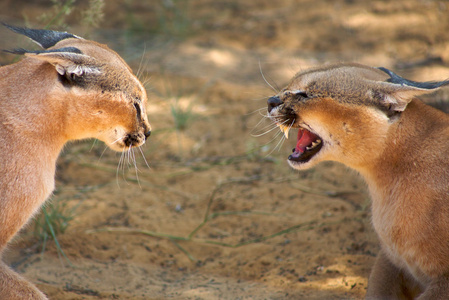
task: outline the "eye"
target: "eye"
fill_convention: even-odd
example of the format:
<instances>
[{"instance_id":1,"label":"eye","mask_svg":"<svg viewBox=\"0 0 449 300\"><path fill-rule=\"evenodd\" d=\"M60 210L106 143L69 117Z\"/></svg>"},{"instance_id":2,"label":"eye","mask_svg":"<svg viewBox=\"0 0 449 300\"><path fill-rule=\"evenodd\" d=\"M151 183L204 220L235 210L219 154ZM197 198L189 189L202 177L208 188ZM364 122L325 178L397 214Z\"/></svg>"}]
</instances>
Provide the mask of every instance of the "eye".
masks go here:
<instances>
[{"instance_id":1,"label":"eye","mask_svg":"<svg viewBox=\"0 0 449 300\"><path fill-rule=\"evenodd\" d=\"M308 96L307 92L300 90L294 90L292 91L285 91L285 96L292 96L300 99L303 98L309 98L309 94Z\"/></svg>"},{"instance_id":2,"label":"eye","mask_svg":"<svg viewBox=\"0 0 449 300\"><path fill-rule=\"evenodd\" d=\"M301 91L297 93L296 92L296 96L298 96L304 98L309 98L309 96L305 91Z\"/></svg>"},{"instance_id":3,"label":"eye","mask_svg":"<svg viewBox=\"0 0 449 300\"><path fill-rule=\"evenodd\" d=\"M136 109L136 113L138 118L140 119L141 117L141 109L139 105L139 104L134 102L133 104L135 109Z\"/></svg>"},{"instance_id":4,"label":"eye","mask_svg":"<svg viewBox=\"0 0 449 300\"><path fill-rule=\"evenodd\" d=\"M309 98L309 94L308 96L307 92L300 90L296 90L291 92L293 96L294 95L295 97L302 98Z\"/></svg>"}]
</instances>

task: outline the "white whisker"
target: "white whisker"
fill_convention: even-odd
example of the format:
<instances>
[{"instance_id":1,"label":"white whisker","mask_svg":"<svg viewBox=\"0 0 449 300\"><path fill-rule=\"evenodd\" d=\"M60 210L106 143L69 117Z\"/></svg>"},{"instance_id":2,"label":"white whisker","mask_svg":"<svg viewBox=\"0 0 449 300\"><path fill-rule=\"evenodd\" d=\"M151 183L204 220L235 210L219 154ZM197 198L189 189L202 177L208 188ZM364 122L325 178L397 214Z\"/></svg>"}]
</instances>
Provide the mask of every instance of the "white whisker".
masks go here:
<instances>
[{"instance_id":1,"label":"white whisker","mask_svg":"<svg viewBox=\"0 0 449 300\"><path fill-rule=\"evenodd\" d=\"M261 118L263 119L260 119L258 123L252 128L255 129L263 122L266 121L266 118ZM272 125L276 125L275 123L271 121L270 123L269 121L269 125L262 128L263 129Z\"/></svg>"},{"instance_id":2,"label":"white whisker","mask_svg":"<svg viewBox=\"0 0 449 300\"><path fill-rule=\"evenodd\" d=\"M260 111L264 111L265 110L266 112L267 108L266 107L262 107L262 108L257 109L253 111L246 113L245 116L248 116L256 113L260 113Z\"/></svg>"},{"instance_id":3,"label":"white whisker","mask_svg":"<svg viewBox=\"0 0 449 300\"><path fill-rule=\"evenodd\" d=\"M288 137L284 135L274 148L273 150L275 150L277 147L279 152L283 144L287 138ZM287 133L290 129L291 129L295 121L296 120L292 120L292 122L288 127Z\"/></svg>"},{"instance_id":4,"label":"white whisker","mask_svg":"<svg viewBox=\"0 0 449 300\"><path fill-rule=\"evenodd\" d=\"M274 127L260 134L252 134L253 137L259 137L264 135L278 128L278 125L276 124L270 124L266 126L261 129L262 130L266 128L268 128L272 126L274 126ZM286 124L285 123L289 120L285 120L285 121L279 124L280 125Z\"/></svg>"},{"instance_id":5,"label":"white whisker","mask_svg":"<svg viewBox=\"0 0 449 300\"><path fill-rule=\"evenodd\" d=\"M270 132L279 128L278 127L277 125L274 125L274 127L259 134L251 134L252 137L259 137L265 135ZM272 126L271 124L270 126Z\"/></svg>"},{"instance_id":6,"label":"white whisker","mask_svg":"<svg viewBox=\"0 0 449 300\"><path fill-rule=\"evenodd\" d=\"M131 158L130 152L131 154L131 147L130 145L127 151L127 161L128 171L130 168L131 164L130 160Z\"/></svg>"},{"instance_id":7,"label":"white whisker","mask_svg":"<svg viewBox=\"0 0 449 300\"><path fill-rule=\"evenodd\" d=\"M116 175L116 179L117 185L120 189L119 178L118 180L119 176L119 170L121 169L121 165L123 161L123 157L124 153L122 152L121 152L119 161L117 166Z\"/></svg>"},{"instance_id":8,"label":"white whisker","mask_svg":"<svg viewBox=\"0 0 449 300\"><path fill-rule=\"evenodd\" d=\"M263 95L262 97L262 95L258 98L252 98L248 100L255 101L267 100L272 96L267 96Z\"/></svg>"},{"instance_id":9,"label":"white whisker","mask_svg":"<svg viewBox=\"0 0 449 300\"><path fill-rule=\"evenodd\" d=\"M123 138L124 137L121 137L119 138L113 142L112 141L111 145L114 144Z\"/></svg>"},{"instance_id":10,"label":"white whisker","mask_svg":"<svg viewBox=\"0 0 449 300\"><path fill-rule=\"evenodd\" d=\"M286 139L284 135L282 135L281 139L279 141L276 145L266 156L268 156L272 154L280 144L281 146L285 140ZM280 133L281 135L282 133L282 132L279 132L272 141L278 137Z\"/></svg>"},{"instance_id":11,"label":"white whisker","mask_svg":"<svg viewBox=\"0 0 449 300\"><path fill-rule=\"evenodd\" d=\"M90 147L89 152L91 152L95 145L97 141L96 137L93 141L91 148Z\"/></svg>"},{"instance_id":12,"label":"white whisker","mask_svg":"<svg viewBox=\"0 0 449 300\"><path fill-rule=\"evenodd\" d=\"M141 154L146 165L150 170L151 168L148 163L141 147L138 147L139 150Z\"/></svg>"},{"instance_id":13,"label":"white whisker","mask_svg":"<svg viewBox=\"0 0 449 300\"><path fill-rule=\"evenodd\" d=\"M129 146L128 150L123 151L124 159L123 158L122 169L122 176L126 183L129 185L129 182L128 182L125 174L126 170L126 163L128 166L128 170L129 168L129 152L130 148ZM126 162L127 160L127 164Z\"/></svg>"},{"instance_id":14,"label":"white whisker","mask_svg":"<svg viewBox=\"0 0 449 300\"><path fill-rule=\"evenodd\" d=\"M266 79L263 73L260 61L259 59L259 66L260 72L264 81L265 81L272 90L276 93L280 92L274 88Z\"/></svg>"},{"instance_id":15,"label":"white whisker","mask_svg":"<svg viewBox=\"0 0 449 300\"><path fill-rule=\"evenodd\" d=\"M138 174L139 170L137 164L135 156L134 149L131 150L132 160L134 164L136 179L140 189L142 188L140 182L140 180Z\"/></svg>"}]
</instances>

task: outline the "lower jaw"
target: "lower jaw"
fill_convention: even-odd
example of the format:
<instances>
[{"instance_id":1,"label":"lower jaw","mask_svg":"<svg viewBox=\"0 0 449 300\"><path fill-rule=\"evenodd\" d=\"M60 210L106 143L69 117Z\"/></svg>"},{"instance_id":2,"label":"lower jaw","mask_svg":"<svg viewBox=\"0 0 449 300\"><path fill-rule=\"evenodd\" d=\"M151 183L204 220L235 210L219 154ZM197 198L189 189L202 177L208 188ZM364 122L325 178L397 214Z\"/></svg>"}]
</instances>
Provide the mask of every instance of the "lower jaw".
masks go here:
<instances>
[{"instance_id":1,"label":"lower jaw","mask_svg":"<svg viewBox=\"0 0 449 300\"><path fill-rule=\"evenodd\" d=\"M291 159L291 155L290 155L287 161L289 165L293 168L298 170L302 170L307 169L316 164L314 162L310 163L312 159L315 156L313 156L309 158L305 158L304 160L296 159Z\"/></svg>"},{"instance_id":2,"label":"lower jaw","mask_svg":"<svg viewBox=\"0 0 449 300\"><path fill-rule=\"evenodd\" d=\"M299 170L307 169L309 167L305 166L308 164L307 163L294 161L290 160L287 160L288 164L294 169Z\"/></svg>"}]
</instances>

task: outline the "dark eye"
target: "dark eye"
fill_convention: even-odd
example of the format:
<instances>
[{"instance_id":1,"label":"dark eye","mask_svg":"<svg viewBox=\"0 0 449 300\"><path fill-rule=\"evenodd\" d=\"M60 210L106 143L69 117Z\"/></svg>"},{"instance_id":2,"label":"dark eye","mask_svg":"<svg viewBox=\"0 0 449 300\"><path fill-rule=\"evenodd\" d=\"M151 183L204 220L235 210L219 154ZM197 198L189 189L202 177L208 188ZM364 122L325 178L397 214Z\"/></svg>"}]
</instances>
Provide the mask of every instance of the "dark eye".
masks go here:
<instances>
[{"instance_id":1,"label":"dark eye","mask_svg":"<svg viewBox=\"0 0 449 300\"><path fill-rule=\"evenodd\" d=\"M295 90L291 91L286 91L285 94L287 96L292 96L299 99L305 98L309 98L309 94L308 96L307 92L300 90Z\"/></svg>"},{"instance_id":2,"label":"dark eye","mask_svg":"<svg viewBox=\"0 0 449 300\"><path fill-rule=\"evenodd\" d=\"M302 91L297 93L296 92L296 96L298 96L302 98L309 98L308 94L306 92Z\"/></svg>"},{"instance_id":3,"label":"dark eye","mask_svg":"<svg viewBox=\"0 0 449 300\"><path fill-rule=\"evenodd\" d=\"M134 107L136 110L137 117L140 119L141 117L141 109L138 103L133 103Z\"/></svg>"}]
</instances>

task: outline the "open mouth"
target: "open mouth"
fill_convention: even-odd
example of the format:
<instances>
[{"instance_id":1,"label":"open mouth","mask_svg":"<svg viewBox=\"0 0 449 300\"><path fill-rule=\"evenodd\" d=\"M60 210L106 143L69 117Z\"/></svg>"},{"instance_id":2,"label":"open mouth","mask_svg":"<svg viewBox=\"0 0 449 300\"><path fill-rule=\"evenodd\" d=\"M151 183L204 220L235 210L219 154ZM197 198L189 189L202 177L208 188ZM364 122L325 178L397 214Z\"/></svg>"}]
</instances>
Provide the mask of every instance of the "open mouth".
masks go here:
<instances>
[{"instance_id":1,"label":"open mouth","mask_svg":"<svg viewBox=\"0 0 449 300\"><path fill-rule=\"evenodd\" d=\"M291 161L303 163L307 162L321 150L323 143L321 138L308 130L303 128L299 128L297 139L296 147L292 149L293 153L287 159ZM282 126L280 126L285 135L288 136L288 129Z\"/></svg>"}]
</instances>

